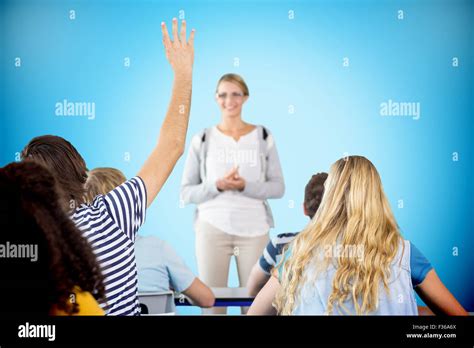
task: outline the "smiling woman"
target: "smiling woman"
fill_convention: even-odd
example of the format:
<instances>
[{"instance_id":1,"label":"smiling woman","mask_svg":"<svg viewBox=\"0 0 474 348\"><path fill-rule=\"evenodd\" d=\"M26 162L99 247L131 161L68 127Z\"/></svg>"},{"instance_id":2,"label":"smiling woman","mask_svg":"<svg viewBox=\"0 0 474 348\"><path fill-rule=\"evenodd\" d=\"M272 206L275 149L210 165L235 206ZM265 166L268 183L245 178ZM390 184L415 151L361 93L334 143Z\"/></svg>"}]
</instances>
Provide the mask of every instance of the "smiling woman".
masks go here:
<instances>
[{"instance_id":1,"label":"smiling woman","mask_svg":"<svg viewBox=\"0 0 474 348\"><path fill-rule=\"evenodd\" d=\"M250 94L247 85L241 76L234 74L223 75L217 85L215 99L221 111L221 122L217 125L207 129L194 136L185 165L181 189L181 200L185 203L197 203L195 226L196 236L196 253L200 278L211 287L227 287L230 259L235 255L240 287L245 287L252 268L269 239L269 230L274 224L267 198L282 198L284 191L284 182L281 168L273 137L266 128L247 123L242 120L242 109ZM221 314L225 313L225 308L213 309L212 313Z\"/></svg>"}]
</instances>

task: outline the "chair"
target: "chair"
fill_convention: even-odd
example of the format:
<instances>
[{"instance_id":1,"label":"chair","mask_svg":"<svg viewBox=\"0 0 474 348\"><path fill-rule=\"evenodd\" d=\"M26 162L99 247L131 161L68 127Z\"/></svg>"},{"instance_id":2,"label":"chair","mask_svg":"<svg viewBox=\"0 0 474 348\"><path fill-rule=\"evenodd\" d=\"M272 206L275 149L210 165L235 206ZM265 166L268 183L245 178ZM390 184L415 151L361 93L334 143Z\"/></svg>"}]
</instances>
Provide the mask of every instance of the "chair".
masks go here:
<instances>
[{"instance_id":1,"label":"chair","mask_svg":"<svg viewBox=\"0 0 474 348\"><path fill-rule=\"evenodd\" d=\"M140 293L138 294L140 305L142 309L142 315L170 314L174 314L176 310L174 302L174 293L171 291L166 291L164 292L158 292Z\"/></svg>"}]
</instances>

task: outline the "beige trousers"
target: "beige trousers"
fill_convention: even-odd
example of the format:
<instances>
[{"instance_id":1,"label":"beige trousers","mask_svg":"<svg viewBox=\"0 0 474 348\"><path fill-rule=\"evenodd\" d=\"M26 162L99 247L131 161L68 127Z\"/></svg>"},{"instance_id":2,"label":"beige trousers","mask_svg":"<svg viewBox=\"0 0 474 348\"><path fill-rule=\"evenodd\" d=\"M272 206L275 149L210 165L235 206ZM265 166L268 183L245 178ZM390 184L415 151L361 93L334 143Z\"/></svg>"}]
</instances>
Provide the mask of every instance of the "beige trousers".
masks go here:
<instances>
[{"instance_id":1,"label":"beige trousers","mask_svg":"<svg viewBox=\"0 0 474 348\"><path fill-rule=\"evenodd\" d=\"M249 275L254 265L258 260L269 241L269 233L255 237L244 237L233 235L226 233L206 222L198 219L195 224L196 234L196 253L199 276L204 283L210 287L227 287L230 262L231 257L235 256L240 287L246 287ZM203 310L203 314L226 314L226 307L215 307L208 310ZM243 314L247 312L248 307L240 307Z\"/></svg>"}]
</instances>

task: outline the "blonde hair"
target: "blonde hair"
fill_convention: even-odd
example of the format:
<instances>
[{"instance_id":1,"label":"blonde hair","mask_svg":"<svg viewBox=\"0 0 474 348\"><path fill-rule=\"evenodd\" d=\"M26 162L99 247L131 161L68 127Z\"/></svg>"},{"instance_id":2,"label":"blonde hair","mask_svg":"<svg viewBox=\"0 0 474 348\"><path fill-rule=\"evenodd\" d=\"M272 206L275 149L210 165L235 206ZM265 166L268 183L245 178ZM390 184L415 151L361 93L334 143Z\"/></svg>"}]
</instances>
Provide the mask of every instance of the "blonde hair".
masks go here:
<instances>
[{"instance_id":1,"label":"blonde hair","mask_svg":"<svg viewBox=\"0 0 474 348\"><path fill-rule=\"evenodd\" d=\"M223 82L230 82L235 84L239 86L240 90L241 89L245 96L249 96L249 90L247 85L244 80L241 76L237 74L230 73L222 76L219 80L216 87L216 94L218 91L219 85Z\"/></svg>"},{"instance_id":2,"label":"blonde hair","mask_svg":"<svg viewBox=\"0 0 474 348\"><path fill-rule=\"evenodd\" d=\"M106 194L127 180L124 174L119 170L114 168L104 167L102 168L96 168L88 172L88 177L85 185L86 191L85 199L87 203L91 203L97 195L102 194Z\"/></svg>"},{"instance_id":3,"label":"blonde hair","mask_svg":"<svg viewBox=\"0 0 474 348\"><path fill-rule=\"evenodd\" d=\"M281 287L275 298L274 305L280 315L291 315L299 300L299 286L307 280L303 271L318 250L332 248L339 244L343 246L352 245L362 246L364 251L360 258L348 257L326 257L317 266L317 272L328 268L330 262L334 262L336 270L332 284L332 291L328 300L327 314L331 314L335 308L347 312L343 304L348 299L352 300L357 314L365 314L375 310L379 299L379 284L381 280L387 293L390 274L389 267L397 252L401 236L396 222L383 189L380 177L374 165L363 156L351 156L339 160L332 165L325 186L325 192L320 206L313 219L291 244L292 252L283 268Z\"/></svg>"}]
</instances>

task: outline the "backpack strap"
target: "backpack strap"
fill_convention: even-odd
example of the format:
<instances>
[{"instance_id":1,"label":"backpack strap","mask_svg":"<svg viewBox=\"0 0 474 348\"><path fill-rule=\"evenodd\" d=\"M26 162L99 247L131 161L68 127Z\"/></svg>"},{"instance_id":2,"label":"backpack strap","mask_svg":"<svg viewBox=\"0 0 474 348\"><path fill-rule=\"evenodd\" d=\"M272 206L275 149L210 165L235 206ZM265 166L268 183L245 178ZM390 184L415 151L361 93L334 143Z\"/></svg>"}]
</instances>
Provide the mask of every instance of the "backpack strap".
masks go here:
<instances>
[{"instance_id":1,"label":"backpack strap","mask_svg":"<svg viewBox=\"0 0 474 348\"><path fill-rule=\"evenodd\" d=\"M268 136L268 133L265 127L262 126L263 136L263 140L266 141Z\"/></svg>"},{"instance_id":2,"label":"backpack strap","mask_svg":"<svg viewBox=\"0 0 474 348\"><path fill-rule=\"evenodd\" d=\"M199 151L200 167L200 171L201 179L202 181L206 177L205 162L207 154L208 143L210 142L206 141L207 135L210 129L209 128L205 128L202 132L200 146Z\"/></svg>"}]
</instances>

